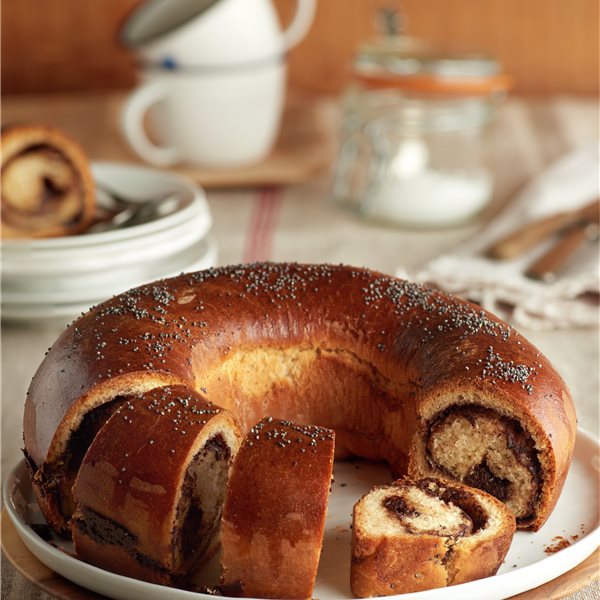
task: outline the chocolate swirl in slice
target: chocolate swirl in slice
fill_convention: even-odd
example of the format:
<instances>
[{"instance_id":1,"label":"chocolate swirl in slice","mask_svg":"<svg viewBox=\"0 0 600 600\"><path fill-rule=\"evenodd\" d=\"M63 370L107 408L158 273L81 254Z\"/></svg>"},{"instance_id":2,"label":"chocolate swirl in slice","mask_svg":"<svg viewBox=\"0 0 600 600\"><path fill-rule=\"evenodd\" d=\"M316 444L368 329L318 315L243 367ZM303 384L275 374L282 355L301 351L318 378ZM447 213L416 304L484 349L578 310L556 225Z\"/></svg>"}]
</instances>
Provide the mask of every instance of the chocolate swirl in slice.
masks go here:
<instances>
[{"instance_id":1,"label":"chocolate swirl in slice","mask_svg":"<svg viewBox=\"0 0 600 600\"><path fill-rule=\"evenodd\" d=\"M444 474L474 487L484 490L507 504L520 523L526 524L531 519L537 504L542 485L541 469L534 442L517 421L500 415L493 410L474 405L462 405L448 408L436 416L431 422L428 430L427 453L430 464Z\"/></svg>"},{"instance_id":2,"label":"chocolate swirl in slice","mask_svg":"<svg viewBox=\"0 0 600 600\"><path fill-rule=\"evenodd\" d=\"M354 506L351 577L352 592L358 597L383 596L414 592L463 583L493 575L498 569L507 553L516 525L514 516L502 502L484 492L462 484L433 478L415 479L406 477L389 485L376 487Z\"/></svg>"},{"instance_id":3,"label":"chocolate swirl in slice","mask_svg":"<svg viewBox=\"0 0 600 600\"><path fill-rule=\"evenodd\" d=\"M75 142L61 131L54 128L43 126L12 126L2 129L1 200L2 204L1 225L3 238L28 238L55 237L79 233L90 225L94 217L95 203L94 186L87 157Z\"/></svg>"}]
</instances>

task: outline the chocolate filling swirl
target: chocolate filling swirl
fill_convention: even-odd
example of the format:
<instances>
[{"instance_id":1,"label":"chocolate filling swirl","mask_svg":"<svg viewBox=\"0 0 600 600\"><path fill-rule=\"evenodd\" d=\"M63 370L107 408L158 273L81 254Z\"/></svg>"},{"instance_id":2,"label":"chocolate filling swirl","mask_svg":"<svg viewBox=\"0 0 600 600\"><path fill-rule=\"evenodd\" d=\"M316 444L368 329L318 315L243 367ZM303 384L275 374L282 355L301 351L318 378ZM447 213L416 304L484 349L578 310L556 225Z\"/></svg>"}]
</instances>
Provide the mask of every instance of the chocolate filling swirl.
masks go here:
<instances>
[{"instance_id":1,"label":"chocolate filling swirl","mask_svg":"<svg viewBox=\"0 0 600 600\"><path fill-rule=\"evenodd\" d=\"M2 235L7 238L24 237L52 237L81 232L90 224L94 216L95 198L94 187L87 158L75 142L58 129L40 126L13 126L2 129L2 143L3 149L1 171Z\"/></svg>"},{"instance_id":2,"label":"chocolate filling swirl","mask_svg":"<svg viewBox=\"0 0 600 600\"><path fill-rule=\"evenodd\" d=\"M427 433L427 457L431 466L448 476L489 493L507 504L520 523L525 523L532 518L542 487L541 467L534 442L517 421L501 415L490 409L470 404L449 407L431 420Z\"/></svg>"},{"instance_id":3,"label":"chocolate filling swirl","mask_svg":"<svg viewBox=\"0 0 600 600\"><path fill-rule=\"evenodd\" d=\"M438 535L456 538L471 535L486 525L486 517L477 499L471 495L450 485L443 485L435 479L426 478L413 485L399 485L396 493L383 499L382 505L392 516L400 521L407 532L418 535Z\"/></svg>"}]
</instances>

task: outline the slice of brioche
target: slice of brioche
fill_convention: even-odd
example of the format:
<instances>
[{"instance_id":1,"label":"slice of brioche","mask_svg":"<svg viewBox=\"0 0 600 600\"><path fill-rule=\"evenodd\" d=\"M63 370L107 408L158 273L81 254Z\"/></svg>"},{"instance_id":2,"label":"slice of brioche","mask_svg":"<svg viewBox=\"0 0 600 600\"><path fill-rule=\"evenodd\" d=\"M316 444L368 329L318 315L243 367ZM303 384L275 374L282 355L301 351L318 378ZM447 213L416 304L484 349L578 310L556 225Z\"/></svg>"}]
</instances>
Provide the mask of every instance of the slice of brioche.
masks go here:
<instances>
[{"instance_id":1,"label":"slice of brioche","mask_svg":"<svg viewBox=\"0 0 600 600\"><path fill-rule=\"evenodd\" d=\"M390 485L376 487L354 506L353 525L351 581L352 592L359 597L383 596L420 591L463 583L496 574L509 548L516 526L515 517L503 503L486 493L462 484L447 482L431 478L417 480L403 478Z\"/></svg>"},{"instance_id":2,"label":"slice of brioche","mask_svg":"<svg viewBox=\"0 0 600 600\"><path fill-rule=\"evenodd\" d=\"M182 385L154 389L126 400L99 431L84 458L72 490L76 508L72 521L72 531L77 555L85 561L110 571L139 579L168 585L180 582L192 568L211 556L216 550L223 502L231 463L239 445L238 433L231 414L208 402L195 392Z\"/></svg>"},{"instance_id":3,"label":"slice of brioche","mask_svg":"<svg viewBox=\"0 0 600 600\"><path fill-rule=\"evenodd\" d=\"M222 534L222 573L221 590L223 595L262 598L306 599L311 597L321 550L334 455L334 431L320 427L294 424L290 422L267 417L254 426L246 437L234 462L224 508Z\"/></svg>"},{"instance_id":4,"label":"slice of brioche","mask_svg":"<svg viewBox=\"0 0 600 600\"><path fill-rule=\"evenodd\" d=\"M40 125L11 125L3 128L1 134L2 151L1 170L1 196L2 208L0 221L2 238L30 238L53 237L76 234L82 231L92 223L95 211L95 187L88 158L78 144L66 134L57 128Z\"/></svg>"}]
</instances>

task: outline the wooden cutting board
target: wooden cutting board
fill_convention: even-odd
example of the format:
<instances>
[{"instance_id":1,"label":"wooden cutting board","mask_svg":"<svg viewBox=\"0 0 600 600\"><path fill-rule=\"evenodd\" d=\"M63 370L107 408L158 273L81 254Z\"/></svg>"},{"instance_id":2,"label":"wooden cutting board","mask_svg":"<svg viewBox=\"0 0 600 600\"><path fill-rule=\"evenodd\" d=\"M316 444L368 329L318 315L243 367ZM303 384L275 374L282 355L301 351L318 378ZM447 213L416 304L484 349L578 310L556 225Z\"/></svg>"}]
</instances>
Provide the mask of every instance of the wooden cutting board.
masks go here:
<instances>
[{"instance_id":1,"label":"wooden cutting board","mask_svg":"<svg viewBox=\"0 0 600 600\"><path fill-rule=\"evenodd\" d=\"M336 100L295 93L289 93L279 136L274 149L264 162L242 168L217 170L181 165L170 170L189 176L205 187L251 187L263 185L280 185L301 183L315 178L327 171L334 157L338 130L338 113ZM119 129L120 111L127 94L114 93L59 94L8 96L2 99L2 124L21 123L36 123L53 125L62 129L73 136L81 145L92 160L120 161L137 164L145 164L127 145Z\"/></svg>"},{"instance_id":2,"label":"wooden cutting board","mask_svg":"<svg viewBox=\"0 0 600 600\"><path fill-rule=\"evenodd\" d=\"M5 509L3 508L1 516L1 543L3 552L16 569L26 578L31 581L41 589L61 600L105 600L106 597L91 592L61 577L45 566L30 553L21 540ZM600 574L600 552L598 548L591 556L570 571L551 581L539 587L513 597L512 600L560 600L575 593L599 578Z\"/></svg>"}]
</instances>

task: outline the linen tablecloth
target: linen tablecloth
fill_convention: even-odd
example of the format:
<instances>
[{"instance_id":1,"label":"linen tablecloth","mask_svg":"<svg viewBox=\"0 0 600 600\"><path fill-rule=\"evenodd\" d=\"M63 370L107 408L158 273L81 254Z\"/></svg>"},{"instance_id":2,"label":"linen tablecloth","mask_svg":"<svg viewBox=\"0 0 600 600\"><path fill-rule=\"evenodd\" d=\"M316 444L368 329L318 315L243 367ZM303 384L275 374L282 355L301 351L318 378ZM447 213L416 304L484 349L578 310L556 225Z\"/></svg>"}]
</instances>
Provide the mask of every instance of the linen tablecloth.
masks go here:
<instances>
[{"instance_id":1,"label":"linen tablecloth","mask_svg":"<svg viewBox=\"0 0 600 600\"><path fill-rule=\"evenodd\" d=\"M526 182L554 159L579 145L591 142L598 135L598 109L595 101L566 98L549 100L512 100L508 102L489 131L486 153L497 179L493 204L479 223L444 231L424 232L384 228L364 223L328 203L329 185L327 178L286 189L274 188L207 193L215 223L213 232L219 245L219 265L258 260L347 263L393 273L397 267L415 268L470 237L484 221L491 218ZM20 459L22 409L28 384L45 351L64 327L64 323L2 324L2 475ZM581 425L598 437L599 359L597 330L572 329L557 331L521 331L551 359L572 390ZM8 600L48 600L49 596L39 591L14 571L11 566L3 562L2 597ZM573 600L600 599L600 587L596 584L573 596Z\"/></svg>"}]
</instances>

